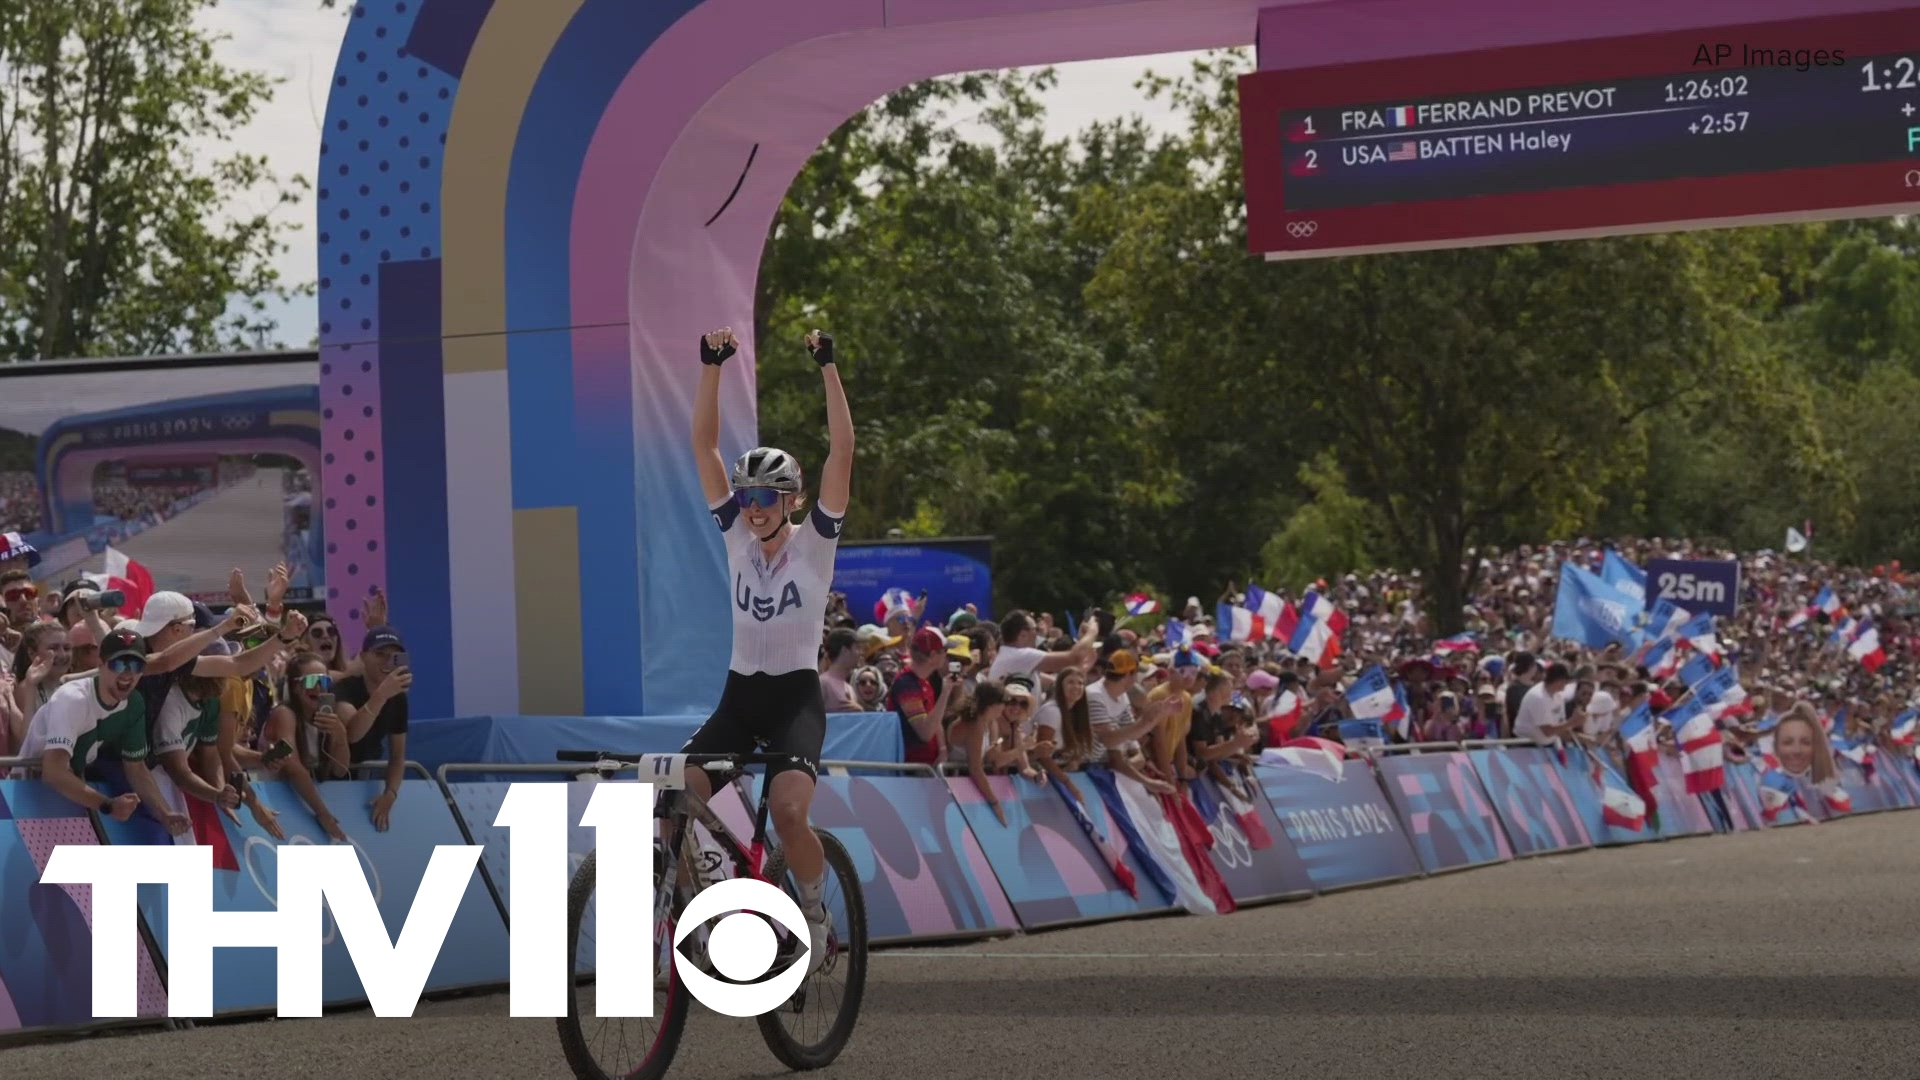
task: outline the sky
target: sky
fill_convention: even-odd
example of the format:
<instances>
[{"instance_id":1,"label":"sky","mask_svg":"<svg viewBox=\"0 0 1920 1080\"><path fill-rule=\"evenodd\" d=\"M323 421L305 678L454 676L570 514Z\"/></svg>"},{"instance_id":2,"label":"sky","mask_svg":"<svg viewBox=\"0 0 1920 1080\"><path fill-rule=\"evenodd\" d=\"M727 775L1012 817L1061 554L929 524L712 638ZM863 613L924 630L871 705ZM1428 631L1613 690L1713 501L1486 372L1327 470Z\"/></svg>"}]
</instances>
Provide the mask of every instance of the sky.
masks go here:
<instances>
[{"instance_id":1,"label":"sky","mask_svg":"<svg viewBox=\"0 0 1920 1080\"><path fill-rule=\"evenodd\" d=\"M224 0L200 16L203 26L225 39L216 46L217 55L228 64L281 79L271 102L229 140L196 148L207 158L238 152L263 155L279 177L315 177L328 87L345 23L343 10L322 10L317 0ZM1163 102L1149 102L1132 85L1148 68L1169 73L1185 70L1192 53L1060 65L1058 85L1046 97L1049 134L1065 137L1094 122L1138 113L1158 128L1171 125L1172 113ZM291 248L276 260L283 277L290 282L310 282L317 276L311 193L304 203L283 211L302 227L287 238ZM306 344L314 335L317 321L312 297L276 307L280 342L295 347ZM269 203L265 193L254 193L237 201L235 209L253 213Z\"/></svg>"}]
</instances>

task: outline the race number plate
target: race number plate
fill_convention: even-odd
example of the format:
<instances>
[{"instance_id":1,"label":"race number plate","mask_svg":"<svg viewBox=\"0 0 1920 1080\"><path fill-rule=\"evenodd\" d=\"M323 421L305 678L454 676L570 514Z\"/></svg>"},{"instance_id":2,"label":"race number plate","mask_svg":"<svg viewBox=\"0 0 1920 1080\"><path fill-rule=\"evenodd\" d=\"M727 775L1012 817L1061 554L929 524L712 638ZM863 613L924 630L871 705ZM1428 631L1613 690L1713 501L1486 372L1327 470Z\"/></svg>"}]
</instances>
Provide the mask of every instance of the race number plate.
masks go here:
<instances>
[{"instance_id":1,"label":"race number plate","mask_svg":"<svg viewBox=\"0 0 1920 1080\"><path fill-rule=\"evenodd\" d=\"M686 788L685 777L687 754L650 754L640 756L637 780L652 783L659 790L678 790Z\"/></svg>"}]
</instances>

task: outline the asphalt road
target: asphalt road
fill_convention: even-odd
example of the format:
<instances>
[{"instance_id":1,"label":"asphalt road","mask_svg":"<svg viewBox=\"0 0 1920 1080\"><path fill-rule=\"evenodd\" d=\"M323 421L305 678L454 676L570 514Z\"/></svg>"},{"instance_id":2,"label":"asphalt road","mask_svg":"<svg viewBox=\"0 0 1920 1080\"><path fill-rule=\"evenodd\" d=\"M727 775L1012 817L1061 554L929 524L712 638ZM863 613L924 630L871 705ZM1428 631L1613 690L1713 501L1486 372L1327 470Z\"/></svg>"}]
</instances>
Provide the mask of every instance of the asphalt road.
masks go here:
<instances>
[{"instance_id":1,"label":"asphalt road","mask_svg":"<svg viewBox=\"0 0 1920 1080\"><path fill-rule=\"evenodd\" d=\"M1211 918L1155 918L949 948L874 953L862 1020L845 1054L822 1078L1112 1077L1523 1078L1920 1077L1920 813L1886 813L1843 822L1543 858ZM363 1012L320 1019L225 1023L185 1032L109 1035L0 1051L0 1078L231 1077L259 1080L337 1080L341 1077L480 1080L566 1079L552 1020L511 1020L504 995L423 1004L414 1020L381 1020ZM671 1076L733 1080L783 1074L753 1025L696 1009Z\"/></svg>"}]
</instances>

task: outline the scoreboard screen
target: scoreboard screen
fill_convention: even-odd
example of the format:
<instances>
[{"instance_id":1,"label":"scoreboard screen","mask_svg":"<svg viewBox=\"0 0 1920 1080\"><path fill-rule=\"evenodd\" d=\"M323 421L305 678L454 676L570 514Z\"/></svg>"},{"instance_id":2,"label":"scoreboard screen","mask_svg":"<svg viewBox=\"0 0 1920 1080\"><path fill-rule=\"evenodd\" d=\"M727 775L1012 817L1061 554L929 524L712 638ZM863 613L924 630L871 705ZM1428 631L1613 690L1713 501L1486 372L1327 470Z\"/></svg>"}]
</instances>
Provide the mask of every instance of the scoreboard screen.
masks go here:
<instances>
[{"instance_id":1,"label":"scoreboard screen","mask_svg":"<svg viewBox=\"0 0 1920 1080\"><path fill-rule=\"evenodd\" d=\"M1920 6L1905 10L1256 73L1239 80L1250 248L1273 259L1439 248L1826 218L1878 216L1920 210Z\"/></svg>"}]
</instances>

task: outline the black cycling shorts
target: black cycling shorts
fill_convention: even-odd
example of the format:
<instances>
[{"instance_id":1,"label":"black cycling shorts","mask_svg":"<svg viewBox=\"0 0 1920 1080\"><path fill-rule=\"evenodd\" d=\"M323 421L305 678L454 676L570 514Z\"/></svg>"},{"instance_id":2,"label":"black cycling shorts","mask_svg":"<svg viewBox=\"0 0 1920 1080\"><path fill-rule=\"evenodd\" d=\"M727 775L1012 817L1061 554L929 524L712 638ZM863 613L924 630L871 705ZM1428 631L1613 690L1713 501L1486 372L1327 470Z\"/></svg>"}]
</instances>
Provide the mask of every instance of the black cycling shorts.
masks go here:
<instances>
[{"instance_id":1,"label":"black cycling shorts","mask_svg":"<svg viewBox=\"0 0 1920 1080\"><path fill-rule=\"evenodd\" d=\"M784 771L800 770L817 779L826 725L826 716L818 671L804 669L778 675L728 673L722 696L712 715L689 739L679 752L689 754L767 753L791 755L791 759L766 766L767 780ZM714 777L716 790L734 777L736 772Z\"/></svg>"}]
</instances>

